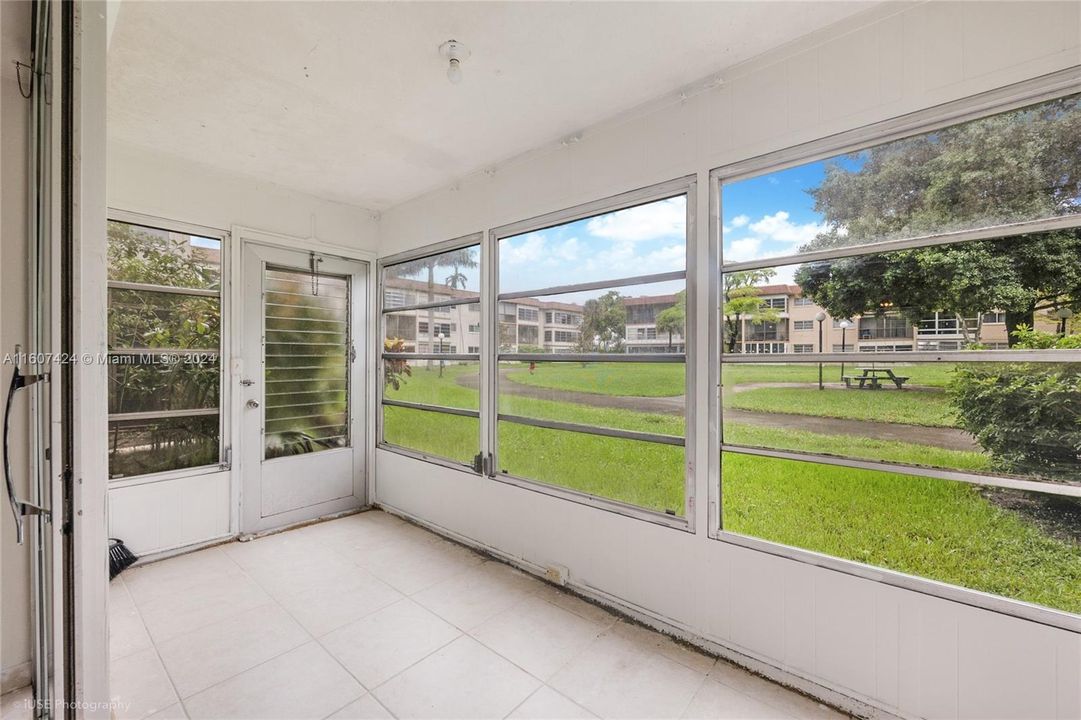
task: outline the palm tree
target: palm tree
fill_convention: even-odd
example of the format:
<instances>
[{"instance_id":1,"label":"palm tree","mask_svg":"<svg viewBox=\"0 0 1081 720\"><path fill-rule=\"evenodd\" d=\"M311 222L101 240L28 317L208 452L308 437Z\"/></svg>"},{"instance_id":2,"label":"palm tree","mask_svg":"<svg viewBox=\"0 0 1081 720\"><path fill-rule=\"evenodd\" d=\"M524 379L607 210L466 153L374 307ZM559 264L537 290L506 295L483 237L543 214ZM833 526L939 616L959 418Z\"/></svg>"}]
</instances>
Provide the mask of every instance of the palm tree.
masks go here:
<instances>
[{"instance_id":1,"label":"palm tree","mask_svg":"<svg viewBox=\"0 0 1081 720\"><path fill-rule=\"evenodd\" d=\"M427 302L434 302L435 292L435 268L453 267L454 272L447 280L447 285L457 289L459 283L463 288L467 280L459 268L474 268L478 266L477 255L478 248L468 247L422 258L393 266L392 271L395 277L409 278L416 276L426 276L427 286ZM429 351L432 350L431 341L434 336L434 308L428 308L428 327ZM430 359L427 365L430 370L432 364Z\"/></svg>"}]
</instances>

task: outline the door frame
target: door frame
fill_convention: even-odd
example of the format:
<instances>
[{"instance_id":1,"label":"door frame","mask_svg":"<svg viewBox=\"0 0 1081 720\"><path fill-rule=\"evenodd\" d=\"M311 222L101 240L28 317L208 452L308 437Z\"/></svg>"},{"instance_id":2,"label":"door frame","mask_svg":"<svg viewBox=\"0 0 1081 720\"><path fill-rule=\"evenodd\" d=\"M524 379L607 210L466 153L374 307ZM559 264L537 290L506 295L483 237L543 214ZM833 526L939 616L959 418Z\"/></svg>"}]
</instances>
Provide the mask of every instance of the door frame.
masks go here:
<instances>
[{"instance_id":1,"label":"door frame","mask_svg":"<svg viewBox=\"0 0 1081 720\"><path fill-rule=\"evenodd\" d=\"M230 269L230 303L234 311L233 328L241 326L244 298L243 269L248 248L254 246L305 252L310 251L351 261L365 263L367 267L367 286L364 293L364 306L355 318L354 337L363 339L355 344L362 381L351 393L352 416L362 418L365 424L362 433L354 438L353 443L363 443L363 476L360 483L354 482L354 494L361 508L371 506L375 472L375 424L372 410L376 388L375 364L371 362L376 346L376 325L371 319L376 300L375 272L377 255L373 252L322 242L315 238L303 238L234 224L231 229L234 261ZM227 371L230 403L233 410L230 414L230 435L233 439L231 462L232 474L231 525L238 534L276 530L289 526L288 513L282 514L285 525L265 527L257 521L254 527L246 520L252 516L242 508L246 466L241 424L243 402L241 381L243 364L242 333L232 332L229 339L231 359Z\"/></svg>"}]
</instances>

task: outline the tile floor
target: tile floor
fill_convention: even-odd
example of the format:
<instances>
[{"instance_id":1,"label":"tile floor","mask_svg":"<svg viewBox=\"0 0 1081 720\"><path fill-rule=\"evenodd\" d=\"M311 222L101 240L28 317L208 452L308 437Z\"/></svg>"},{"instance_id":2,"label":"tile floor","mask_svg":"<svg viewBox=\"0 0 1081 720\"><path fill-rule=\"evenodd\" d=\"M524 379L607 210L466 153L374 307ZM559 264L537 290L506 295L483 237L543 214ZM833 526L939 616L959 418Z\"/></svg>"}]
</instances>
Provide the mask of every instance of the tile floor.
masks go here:
<instances>
[{"instance_id":1,"label":"tile floor","mask_svg":"<svg viewBox=\"0 0 1081 720\"><path fill-rule=\"evenodd\" d=\"M112 688L119 718L741 718L842 718L837 712L728 664L693 651L498 562L493 562L386 513L372 511L244 543L232 543L129 570L111 584ZM15 708L16 696L4 696L4 711Z\"/></svg>"}]
</instances>

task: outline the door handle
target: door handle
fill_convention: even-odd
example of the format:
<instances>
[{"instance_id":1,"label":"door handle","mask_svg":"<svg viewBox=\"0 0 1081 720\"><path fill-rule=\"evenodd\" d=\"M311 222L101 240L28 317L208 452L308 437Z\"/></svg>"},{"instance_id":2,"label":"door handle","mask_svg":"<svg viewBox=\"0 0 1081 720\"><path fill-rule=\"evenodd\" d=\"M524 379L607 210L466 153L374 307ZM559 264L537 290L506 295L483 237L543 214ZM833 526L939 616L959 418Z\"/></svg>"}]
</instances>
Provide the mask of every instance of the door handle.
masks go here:
<instances>
[{"instance_id":1,"label":"door handle","mask_svg":"<svg viewBox=\"0 0 1081 720\"><path fill-rule=\"evenodd\" d=\"M259 402L253 399L249 399L246 404L247 408L254 409L259 407Z\"/></svg>"},{"instance_id":2,"label":"door handle","mask_svg":"<svg viewBox=\"0 0 1081 720\"><path fill-rule=\"evenodd\" d=\"M16 346L16 363L6 398L3 425L2 451L3 457L3 470L8 497L14 517L16 526L17 544L22 545L24 541L24 517L31 515L38 515L50 520L50 513L47 509L30 502L21 500L17 497L11 472L8 443L10 424L10 417L14 401L15 394L18 390L33 384L39 381L48 380L48 374L28 376L21 375L17 362L21 351L21 346Z\"/></svg>"},{"instance_id":3,"label":"door handle","mask_svg":"<svg viewBox=\"0 0 1081 720\"><path fill-rule=\"evenodd\" d=\"M246 379L240 381L241 385L246 387L251 386L254 384L254 380Z\"/></svg>"}]
</instances>

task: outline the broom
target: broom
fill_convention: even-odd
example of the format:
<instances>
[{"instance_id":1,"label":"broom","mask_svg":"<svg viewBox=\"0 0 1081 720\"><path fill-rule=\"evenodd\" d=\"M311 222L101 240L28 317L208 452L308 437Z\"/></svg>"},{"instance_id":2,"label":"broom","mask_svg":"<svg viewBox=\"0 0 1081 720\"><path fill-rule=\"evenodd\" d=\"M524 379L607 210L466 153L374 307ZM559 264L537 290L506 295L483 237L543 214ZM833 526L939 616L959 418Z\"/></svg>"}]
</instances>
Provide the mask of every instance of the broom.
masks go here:
<instances>
[{"instance_id":1,"label":"broom","mask_svg":"<svg viewBox=\"0 0 1081 720\"><path fill-rule=\"evenodd\" d=\"M127 568L136 562L139 558L126 547L121 539L110 538L109 554L110 580L114 578Z\"/></svg>"}]
</instances>

